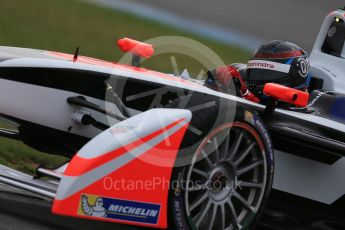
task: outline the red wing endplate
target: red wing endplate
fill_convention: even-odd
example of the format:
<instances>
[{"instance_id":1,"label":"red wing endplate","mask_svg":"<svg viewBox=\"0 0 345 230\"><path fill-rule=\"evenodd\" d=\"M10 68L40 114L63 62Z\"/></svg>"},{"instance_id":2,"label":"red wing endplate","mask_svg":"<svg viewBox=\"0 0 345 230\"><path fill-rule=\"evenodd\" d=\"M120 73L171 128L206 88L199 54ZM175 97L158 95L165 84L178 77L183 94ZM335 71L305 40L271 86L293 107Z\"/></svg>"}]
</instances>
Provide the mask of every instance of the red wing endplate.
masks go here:
<instances>
[{"instance_id":1,"label":"red wing endplate","mask_svg":"<svg viewBox=\"0 0 345 230\"><path fill-rule=\"evenodd\" d=\"M170 179L180 144L188 127L191 117L190 111L177 109L153 109L119 123L97 136L84 146L71 161L62 178L53 206L53 213L83 218L160 228L167 228L168 193L170 185Z\"/></svg>"}]
</instances>

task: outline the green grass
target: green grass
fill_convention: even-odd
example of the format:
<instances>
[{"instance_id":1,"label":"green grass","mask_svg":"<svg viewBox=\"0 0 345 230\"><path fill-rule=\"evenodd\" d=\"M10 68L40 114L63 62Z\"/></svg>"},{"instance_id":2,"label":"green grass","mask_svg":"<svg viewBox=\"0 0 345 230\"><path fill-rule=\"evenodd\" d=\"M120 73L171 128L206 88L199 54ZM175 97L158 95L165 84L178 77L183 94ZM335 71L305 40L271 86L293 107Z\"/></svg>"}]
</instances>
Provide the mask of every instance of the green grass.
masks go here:
<instances>
[{"instance_id":1,"label":"green grass","mask_svg":"<svg viewBox=\"0 0 345 230\"><path fill-rule=\"evenodd\" d=\"M8 139L4 138L0 138L0 163L30 174L34 173L37 166L41 164L47 167L52 167L57 166L63 163L67 160L65 157L56 156L38 152L18 141Z\"/></svg>"},{"instance_id":2,"label":"green grass","mask_svg":"<svg viewBox=\"0 0 345 230\"><path fill-rule=\"evenodd\" d=\"M27 146L19 141L13 140L6 138L0 137L0 164L6 165L13 168L30 174L34 174L36 168L40 165L44 166L49 168L58 166L67 161L67 158L61 156L57 156L51 155L37 151ZM17 131L17 127L13 124L8 123L4 120L0 119L0 128Z\"/></svg>"},{"instance_id":3,"label":"green grass","mask_svg":"<svg viewBox=\"0 0 345 230\"><path fill-rule=\"evenodd\" d=\"M117 49L116 42L118 38L127 37L142 41L161 36L180 36L190 38L199 41L217 53L225 63L246 61L250 57L248 53L240 49L195 36L163 25L158 23L124 13L73 0L8 0L0 2L0 45L7 46L27 47L73 53L76 47L80 46L80 54L108 60L117 61L123 54ZM62 162L64 158L55 157L32 150L22 143L2 138L0 142L0 163L6 164L27 172L32 172L37 165L43 163L49 166ZM170 55L160 55L144 62L145 67L169 72L173 71L170 60ZM177 59L180 70L187 68L198 73L196 69L197 62L183 55L173 54Z\"/></svg>"},{"instance_id":4,"label":"green grass","mask_svg":"<svg viewBox=\"0 0 345 230\"><path fill-rule=\"evenodd\" d=\"M227 63L246 61L249 57L248 53L240 49L212 41L165 26L158 23L140 18L124 13L73 0L12 0L0 2L0 44L4 45L35 48L73 53L76 47L79 46L81 54L94 57L116 61L123 55L115 45L118 38L129 37L143 41L161 36L181 36L190 38L199 41L214 51ZM170 59L162 60L161 56L145 62L148 67L166 71L171 71ZM187 67L192 68L194 63L190 63L182 57L178 64Z\"/></svg>"}]
</instances>

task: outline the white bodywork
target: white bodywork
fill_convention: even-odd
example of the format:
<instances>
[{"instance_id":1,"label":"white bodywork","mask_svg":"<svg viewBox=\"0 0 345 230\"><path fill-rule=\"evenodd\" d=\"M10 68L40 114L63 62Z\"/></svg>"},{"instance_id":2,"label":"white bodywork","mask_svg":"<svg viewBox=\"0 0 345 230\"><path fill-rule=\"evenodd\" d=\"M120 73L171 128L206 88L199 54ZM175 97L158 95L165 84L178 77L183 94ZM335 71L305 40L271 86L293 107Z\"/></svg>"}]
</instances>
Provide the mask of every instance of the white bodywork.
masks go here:
<instances>
[{"instance_id":1,"label":"white bodywork","mask_svg":"<svg viewBox=\"0 0 345 230\"><path fill-rule=\"evenodd\" d=\"M323 79L324 81L323 85L323 89L332 91L341 92L345 93L345 46L343 49L341 57L338 57L324 53L321 50L322 47L331 25L337 17L345 22L345 10L339 10L329 13L325 19L319 33L310 56L311 70L312 76Z\"/></svg>"},{"instance_id":2,"label":"white bodywork","mask_svg":"<svg viewBox=\"0 0 345 230\"><path fill-rule=\"evenodd\" d=\"M97 112L82 108L70 106L66 101L67 97L78 96L76 93L33 85L6 80L0 80L0 106L3 112L4 108L8 114L56 129L67 132L69 126L74 126L70 132L91 138L97 135L100 131L91 126L83 126L74 121L75 111L89 113L96 118L101 119L106 118ZM345 188L340 186L330 188L327 186L334 185L334 180L338 180L340 175L345 175L345 163L344 158L332 165L319 164L313 160L303 159L303 165L300 157L280 152L276 152L277 159L275 169L276 170L273 188L286 192L328 204L332 203L341 197L345 192ZM214 91L199 84L169 76L163 78L152 75L148 72L139 73L124 69L112 68L79 63L73 63L72 61L32 58L18 58L0 62L0 67L32 67L65 68L89 70L112 74L137 79L144 79L148 81L162 84L169 85L213 95L234 101L263 108L263 106L235 96ZM277 109L275 113L282 113L329 127L345 132L345 125L341 123L313 115L296 112ZM316 176L315 172L324 172L325 180L310 180ZM94 98L85 97L90 101L104 107L104 102ZM328 79L327 81L335 82L335 79ZM326 189L315 189L320 187L328 188ZM118 123L113 118L113 124ZM52 108L51 104L57 105Z\"/></svg>"}]
</instances>

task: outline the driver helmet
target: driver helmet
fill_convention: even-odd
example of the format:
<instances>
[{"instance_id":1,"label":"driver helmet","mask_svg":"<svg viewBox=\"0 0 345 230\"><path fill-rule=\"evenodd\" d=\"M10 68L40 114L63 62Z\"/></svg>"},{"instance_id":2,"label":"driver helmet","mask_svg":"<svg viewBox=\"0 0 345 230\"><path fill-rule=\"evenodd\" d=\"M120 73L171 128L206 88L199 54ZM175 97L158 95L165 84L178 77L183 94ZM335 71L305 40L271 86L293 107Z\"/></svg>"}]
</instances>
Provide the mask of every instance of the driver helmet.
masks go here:
<instances>
[{"instance_id":1,"label":"driver helmet","mask_svg":"<svg viewBox=\"0 0 345 230\"><path fill-rule=\"evenodd\" d=\"M275 40L261 46L257 49L252 57L247 64L246 80L249 90L262 99L266 98L263 94L263 88L266 83L275 83L304 91L308 89L311 76L310 71L310 65L306 51L305 51L295 44L285 41Z\"/></svg>"}]
</instances>

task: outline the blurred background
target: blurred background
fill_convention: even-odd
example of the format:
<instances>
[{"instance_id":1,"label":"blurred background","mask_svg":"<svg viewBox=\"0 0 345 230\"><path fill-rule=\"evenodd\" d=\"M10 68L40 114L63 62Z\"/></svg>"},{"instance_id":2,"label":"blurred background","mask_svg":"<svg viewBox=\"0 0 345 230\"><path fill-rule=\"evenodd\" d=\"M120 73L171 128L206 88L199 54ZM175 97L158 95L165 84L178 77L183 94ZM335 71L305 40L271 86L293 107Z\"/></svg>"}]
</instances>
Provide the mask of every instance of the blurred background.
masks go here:
<instances>
[{"instance_id":1,"label":"blurred background","mask_svg":"<svg viewBox=\"0 0 345 230\"><path fill-rule=\"evenodd\" d=\"M310 51L324 17L330 12L345 7L345 0L329 0L325 1L305 0L291 0L287 1L281 0L262 0L258 1L248 0L218 0L214 1L202 0L176 0L172 1L150 0L141 1L139 0L130 0L130 2L136 3L140 3L158 11L163 11L171 13L179 17L210 27L214 27L225 32L233 33L233 36L240 35L241 41L233 42L237 45L244 47L252 47L252 44L246 44L249 37L256 46L259 41L264 42L277 39L290 41L299 45L308 51ZM93 2L112 2L114 3L119 1L115 0L103 1L95 0ZM241 42L245 44L236 44Z\"/></svg>"},{"instance_id":2,"label":"blurred background","mask_svg":"<svg viewBox=\"0 0 345 230\"><path fill-rule=\"evenodd\" d=\"M218 54L225 63L242 62L247 62L252 52L261 44L271 40L279 39L293 42L310 52L324 18L331 11L345 7L345 0L291 0L287 1L279 0L172 0L50 0L0 0L0 45L24 47L73 53L76 47L80 47L81 55L89 56L114 61L118 60L123 54L117 49L116 42L118 38L127 37L142 41L161 36L181 36L193 39L202 43ZM80 229L76 226L84 225L84 229L112 229L113 225L98 225L86 222L54 217L49 214L49 205L41 203L34 199L21 201L17 196L11 197L0 192L0 203L5 205L0 206L0 229ZM307 216L310 211L294 206L289 202L280 201L269 204L273 211L265 220L272 223L272 216L282 216L276 220L276 228L264 223L262 229L345 229L344 225L332 222L332 227L327 227L318 217L328 215L324 213ZM0 138L0 162L28 173L33 173L36 167L40 164L50 167L65 161L63 157L50 156L28 148L19 142ZM173 72L170 58L154 57L143 64L146 67L168 72ZM193 62L184 57L179 57L180 69L186 68L193 69ZM26 209L36 210L32 212L25 212ZM17 221L19 216L21 220Z\"/></svg>"}]
</instances>

